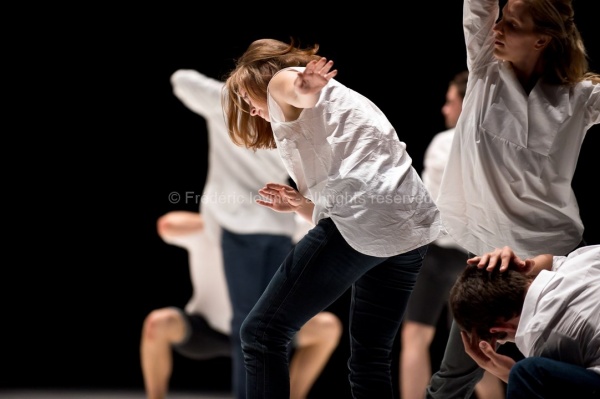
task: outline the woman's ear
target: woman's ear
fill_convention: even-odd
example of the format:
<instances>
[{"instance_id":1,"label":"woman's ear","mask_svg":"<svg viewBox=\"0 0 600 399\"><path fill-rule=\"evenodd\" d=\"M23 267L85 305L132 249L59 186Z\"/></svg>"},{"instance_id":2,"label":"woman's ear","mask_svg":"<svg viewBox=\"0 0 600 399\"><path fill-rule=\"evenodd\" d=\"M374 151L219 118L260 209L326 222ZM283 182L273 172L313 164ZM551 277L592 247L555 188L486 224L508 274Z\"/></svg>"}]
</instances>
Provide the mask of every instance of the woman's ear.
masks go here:
<instances>
[{"instance_id":1,"label":"woman's ear","mask_svg":"<svg viewBox=\"0 0 600 399\"><path fill-rule=\"evenodd\" d=\"M540 36L534 45L535 50L542 50L550 43L551 37L548 35L542 34L544 35L540 35Z\"/></svg>"}]
</instances>

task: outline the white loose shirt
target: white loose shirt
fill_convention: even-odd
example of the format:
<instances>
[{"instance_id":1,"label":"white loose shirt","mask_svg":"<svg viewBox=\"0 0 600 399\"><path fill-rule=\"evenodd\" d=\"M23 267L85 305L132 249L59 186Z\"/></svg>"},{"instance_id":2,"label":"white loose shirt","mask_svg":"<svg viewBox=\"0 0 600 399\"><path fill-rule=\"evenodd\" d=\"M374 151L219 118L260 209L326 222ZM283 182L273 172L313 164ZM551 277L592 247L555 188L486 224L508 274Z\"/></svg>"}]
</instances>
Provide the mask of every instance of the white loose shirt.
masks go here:
<instances>
[{"instance_id":1,"label":"white loose shirt","mask_svg":"<svg viewBox=\"0 0 600 399\"><path fill-rule=\"evenodd\" d=\"M515 343L520 351L527 357L534 356L542 356L588 368L600 374L600 245L593 245L577 249L567 256L554 256L552 271L544 270L535 278L527 292L515 337Z\"/></svg>"},{"instance_id":2,"label":"white loose shirt","mask_svg":"<svg viewBox=\"0 0 600 399\"><path fill-rule=\"evenodd\" d=\"M269 115L277 146L284 164L302 194L314 202L313 222L317 224L320 219L330 217L336 225L344 239L357 251L371 256L388 257L403 253L429 243L438 237L440 228L439 213L428 192L412 165L411 159L393 127L380 109L364 96L331 79L321 91L319 100L313 108L304 109L295 121L285 121L281 109L269 93L268 98ZM305 68L289 68L300 71Z\"/></svg>"},{"instance_id":3,"label":"white loose shirt","mask_svg":"<svg viewBox=\"0 0 600 399\"><path fill-rule=\"evenodd\" d=\"M229 139L222 109L221 99L223 83L193 70L178 70L170 77L174 93L179 100L191 110L205 118L209 137L208 171L200 206L206 229L201 233L196 233L183 237L171 238L164 241L186 248L189 253L189 263L193 294L185 308L187 313L203 315L212 327L225 334L229 334L231 330L230 322L232 313L224 272L220 239L222 227L237 234L273 234L289 236L295 239L305 234L311 226L297 220L294 213L279 213L255 203L255 199L259 197L258 189L268 182L288 183L288 176L276 150L252 150L237 146Z\"/></svg>"},{"instance_id":4,"label":"white loose shirt","mask_svg":"<svg viewBox=\"0 0 600 399\"><path fill-rule=\"evenodd\" d=\"M231 331L231 325L232 309L230 301L224 272L222 252L219 239L204 231L200 231L182 236L168 237L163 238L165 242L184 248L188 251L190 277L193 288L193 293L185 308L186 313L202 315L214 329L224 334L229 335Z\"/></svg>"},{"instance_id":5,"label":"white loose shirt","mask_svg":"<svg viewBox=\"0 0 600 399\"><path fill-rule=\"evenodd\" d=\"M571 186L581 146L587 131L592 125L600 123L600 86L585 80L573 86L549 85L540 80L527 96L511 68L510 63L497 60L493 55L494 43L492 28L499 13L498 0L465 0L463 13L469 77L462 113L459 118L451 152L446 168L437 202L445 229L463 247L477 256L508 244L521 257L532 257L539 253L566 254L580 243L584 229L579 213L578 204Z\"/></svg>"},{"instance_id":6,"label":"white loose shirt","mask_svg":"<svg viewBox=\"0 0 600 399\"><path fill-rule=\"evenodd\" d=\"M429 191L432 198L438 198L441 182L451 149L455 131L454 127L436 134L432 139L425 152L424 159L424 168L421 174L423 182ZM434 243L440 247L457 249L463 251L465 250L457 244L454 239L447 234L441 234Z\"/></svg>"}]
</instances>

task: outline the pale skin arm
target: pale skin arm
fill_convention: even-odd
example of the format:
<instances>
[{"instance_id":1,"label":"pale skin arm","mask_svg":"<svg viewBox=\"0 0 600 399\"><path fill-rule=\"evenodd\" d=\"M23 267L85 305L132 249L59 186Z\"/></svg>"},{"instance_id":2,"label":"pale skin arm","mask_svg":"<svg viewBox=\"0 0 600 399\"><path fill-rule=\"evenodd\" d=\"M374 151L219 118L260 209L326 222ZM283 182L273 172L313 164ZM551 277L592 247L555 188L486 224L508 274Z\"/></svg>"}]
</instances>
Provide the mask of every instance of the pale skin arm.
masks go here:
<instances>
[{"instance_id":1,"label":"pale skin arm","mask_svg":"<svg viewBox=\"0 0 600 399\"><path fill-rule=\"evenodd\" d=\"M269 91L278 104L284 109L291 106L298 109L311 108L315 106L318 100L321 89L326 86L330 79L337 75L337 70L330 70L333 65L333 61L328 61L324 57L317 60L310 61L306 66L304 72L285 71L274 76L269 83Z\"/></svg>"},{"instance_id":2,"label":"pale skin arm","mask_svg":"<svg viewBox=\"0 0 600 399\"><path fill-rule=\"evenodd\" d=\"M264 187L258 190L259 194L263 196L266 200L259 199L255 200L258 204L272 209L275 211L284 213L291 212L295 212L302 217L312 223L312 216L314 205L312 202L303 196L296 190L292 187L288 185L276 183L267 183Z\"/></svg>"}]
</instances>

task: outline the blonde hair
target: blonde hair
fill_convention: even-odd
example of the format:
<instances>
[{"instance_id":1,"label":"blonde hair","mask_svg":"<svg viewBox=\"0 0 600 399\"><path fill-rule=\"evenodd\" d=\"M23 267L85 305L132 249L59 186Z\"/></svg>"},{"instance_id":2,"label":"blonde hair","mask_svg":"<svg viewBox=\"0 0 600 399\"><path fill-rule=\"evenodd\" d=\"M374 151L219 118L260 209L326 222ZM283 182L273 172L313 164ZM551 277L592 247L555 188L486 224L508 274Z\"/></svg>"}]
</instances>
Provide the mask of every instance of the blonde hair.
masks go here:
<instances>
[{"instance_id":1,"label":"blonde hair","mask_svg":"<svg viewBox=\"0 0 600 399\"><path fill-rule=\"evenodd\" d=\"M547 82L557 84L573 84L585 80L590 80L596 83L600 83L600 75L589 71L589 67L586 50L580 33L574 22L574 10L572 6L572 0L525 0L537 31L550 37L550 42L544 51L543 59L545 63L544 78Z\"/></svg>"},{"instance_id":2,"label":"blonde hair","mask_svg":"<svg viewBox=\"0 0 600 399\"><path fill-rule=\"evenodd\" d=\"M321 58L316 55L319 48L318 44L305 48L296 47L293 38L289 44L273 39L262 39L252 42L242 56L236 60L236 68L230 72L224 86L223 107L230 137L235 144L249 148L255 149L276 147L270 123L259 117L250 116L250 108L240 95L240 91L246 91L251 98L267 101L267 86L274 74L287 67L298 66L306 66L310 60Z\"/></svg>"}]
</instances>

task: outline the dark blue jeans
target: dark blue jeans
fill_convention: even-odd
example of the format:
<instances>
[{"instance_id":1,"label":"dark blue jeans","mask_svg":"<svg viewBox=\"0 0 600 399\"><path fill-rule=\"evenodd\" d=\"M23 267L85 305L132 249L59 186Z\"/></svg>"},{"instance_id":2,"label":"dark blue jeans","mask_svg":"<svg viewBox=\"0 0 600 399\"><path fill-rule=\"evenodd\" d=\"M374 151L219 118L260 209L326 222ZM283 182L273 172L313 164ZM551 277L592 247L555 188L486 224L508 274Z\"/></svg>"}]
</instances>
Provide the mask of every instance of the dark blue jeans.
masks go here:
<instances>
[{"instance_id":1,"label":"dark blue jeans","mask_svg":"<svg viewBox=\"0 0 600 399\"><path fill-rule=\"evenodd\" d=\"M292 242L291 237L287 236L264 234L237 234L223 229L222 236L222 245L224 268L233 313L231 325L232 363L232 390L236 399L246 399L246 372L239 334L242 323L267 286L276 271L292 248Z\"/></svg>"},{"instance_id":2,"label":"dark blue jeans","mask_svg":"<svg viewBox=\"0 0 600 399\"><path fill-rule=\"evenodd\" d=\"M568 397L586 399L600 398L600 374L583 367L543 357L530 357L516 363L511 369L507 386L507 399L553 399L564 398L566 392Z\"/></svg>"},{"instance_id":3,"label":"dark blue jeans","mask_svg":"<svg viewBox=\"0 0 600 399\"><path fill-rule=\"evenodd\" d=\"M357 252L344 240L331 219L322 219L295 247L285 260L263 294L242 325L241 338L247 372L246 378L248 398L264 399L273 398L288 398L290 393L289 378L288 346L294 335L306 321L330 305L352 286L349 325L351 355L348 362L350 387L355 398L394 398L391 371L393 344L402 320L406 305L417 278L427 246L388 258L373 257Z\"/></svg>"}]
</instances>

